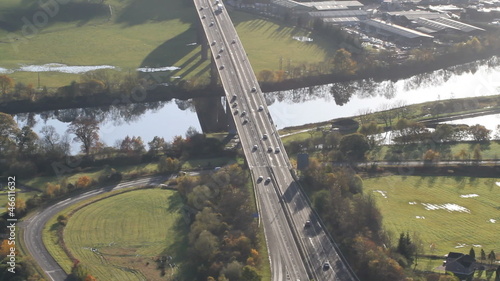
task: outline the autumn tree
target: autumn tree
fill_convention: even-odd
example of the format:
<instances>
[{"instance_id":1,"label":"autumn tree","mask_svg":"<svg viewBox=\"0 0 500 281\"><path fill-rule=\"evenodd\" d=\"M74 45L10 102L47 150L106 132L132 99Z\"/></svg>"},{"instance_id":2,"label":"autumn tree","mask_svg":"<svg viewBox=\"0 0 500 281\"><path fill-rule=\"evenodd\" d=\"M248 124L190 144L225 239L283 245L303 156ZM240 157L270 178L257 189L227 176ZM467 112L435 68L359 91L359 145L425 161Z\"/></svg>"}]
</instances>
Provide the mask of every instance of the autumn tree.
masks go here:
<instances>
[{"instance_id":1,"label":"autumn tree","mask_svg":"<svg viewBox=\"0 0 500 281\"><path fill-rule=\"evenodd\" d=\"M74 140L82 142L82 149L87 157L89 156L92 148L98 143L99 139L99 122L92 118L88 117L76 118L68 127L68 132L75 134Z\"/></svg>"},{"instance_id":2,"label":"autumn tree","mask_svg":"<svg viewBox=\"0 0 500 281\"><path fill-rule=\"evenodd\" d=\"M262 82L273 82L275 79L275 75L273 71L269 70L263 70L259 72L258 76L258 80Z\"/></svg>"},{"instance_id":3,"label":"autumn tree","mask_svg":"<svg viewBox=\"0 0 500 281\"><path fill-rule=\"evenodd\" d=\"M92 183L92 179L88 176L83 176L79 177L76 183L76 187L81 188L85 188L89 187Z\"/></svg>"},{"instance_id":4,"label":"autumn tree","mask_svg":"<svg viewBox=\"0 0 500 281\"><path fill-rule=\"evenodd\" d=\"M341 48L335 52L332 63L334 68L333 70L335 73L339 73L349 75L353 75L356 71L357 67L357 63L351 58L351 53L345 49Z\"/></svg>"},{"instance_id":5,"label":"autumn tree","mask_svg":"<svg viewBox=\"0 0 500 281\"><path fill-rule=\"evenodd\" d=\"M6 75L0 75L0 86L1 94L4 94L8 92L14 85L14 80L8 76Z\"/></svg>"}]
</instances>

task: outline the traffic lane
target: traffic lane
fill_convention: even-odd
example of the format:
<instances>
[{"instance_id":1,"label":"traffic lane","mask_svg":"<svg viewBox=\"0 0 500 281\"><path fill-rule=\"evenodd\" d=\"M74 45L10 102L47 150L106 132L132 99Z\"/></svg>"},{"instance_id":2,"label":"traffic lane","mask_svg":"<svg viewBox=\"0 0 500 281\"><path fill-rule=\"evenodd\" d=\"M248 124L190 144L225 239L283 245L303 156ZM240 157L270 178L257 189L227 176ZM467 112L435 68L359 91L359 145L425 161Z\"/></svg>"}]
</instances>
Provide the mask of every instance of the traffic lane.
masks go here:
<instances>
[{"instance_id":1,"label":"traffic lane","mask_svg":"<svg viewBox=\"0 0 500 281\"><path fill-rule=\"evenodd\" d=\"M284 276L295 277L302 281L300 273L293 272L294 265L296 261L300 261L300 257L295 249L292 236L286 223L286 219L276 196L275 188L272 182L266 184L265 180L260 182L256 182L255 187L257 188L259 196L262 200L262 217L264 221L264 226L273 229L267 235L268 245L270 252L274 257L272 266L274 270L273 275L273 280L280 281L285 280ZM267 168L260 168L256 169L256 173L263 175L269 174ZM275 235L279 233L279 237Z\"/></svg>"},{"instance_id":2,"label":"traffic lane","mask_svg":"<svg viewBox=\"0 0 500 281\"><path fill-rule=\"evenodd\" d=\"M327 239L318 239L318 235L321 236L322 229L319 224L315 224L318 234L314 235L313 237L303 236L303 244L306 252L307 258L312 265L315 274L319 280L333 280L335 273L333 269L324 270L323 266L325 262L330 263L330 256L332 255L327 249L331 242ZM276 171L283 183L289 182L284 195L284 200L289 204L286 206L295 206L295 211L291 211L292 219L299 233L304 234L304 229L301 229L306 221L313 217L312 210L309 208L303 208L299 211L296 207L299 205L305 206L308 204L302 194L298 189L297 185L289 173L282 171Z\"/></svg>"}]
</instances>

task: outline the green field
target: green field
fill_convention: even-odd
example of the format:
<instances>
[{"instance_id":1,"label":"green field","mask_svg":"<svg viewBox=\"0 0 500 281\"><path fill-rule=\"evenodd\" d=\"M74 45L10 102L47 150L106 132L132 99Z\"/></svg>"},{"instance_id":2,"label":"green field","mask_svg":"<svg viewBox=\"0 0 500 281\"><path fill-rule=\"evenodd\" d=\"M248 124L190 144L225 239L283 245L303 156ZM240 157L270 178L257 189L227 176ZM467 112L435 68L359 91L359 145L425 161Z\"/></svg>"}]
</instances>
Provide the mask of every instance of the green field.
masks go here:
<instances>
[{"instance_id":1,"label":"green field","mask_svg":"<svg viewBox=\"0 0 500 281\"><path fill-rule=\"evenodd\" d=\"M179 265L183 260L185 228L183 224L179 210L182 204L179 195L172 190L148 189L128 192L99 201L76 212L70 219L65 229L64 238L70 250L81 263L87 266L92 274L99 280L116 280L120 281L131 280L138 280L140 276L149 280L170 280L160 277L160 271L156 268L155 257L166 255L173 257L173 261ZM168 268L167 276L172 273Z\"/></svg>"},{"instance_id":2,"label":"green field","mask_svg":"<svg viewBox=\"0 0 500 281\"><path fill-rule=\"evenodd\" d=\"M181 76L181 78L208 77L208 61L200 61L200 46L187 45L196 41L196 27L197 14L191 3L179 0L109 0L105 2L112 8L112 14L106 9L96 14L79 12L75 5L88 2L83 0L70 4L61 5L59 13L33 32L26 32L26 23L20 19L25 18L32 23L38 4L20 0L10 0L0 2L0 68L15 69L22 65L54 63L61 63L69 65L108 65L117 67L123 74L135 71L137 67L178 66L180 70L161 74L164 80L169 80L168 76ZM297 65L303 62L313 63L323 61L330 57L338 47L339 42L329 39L324 39L300 29L261 19L255 16L239 12L230 13L256 73L264 69L278 70L281 56L285 67L289 63ZM40 86L55 87L65 85L80 77L76 74L67 74L52 72L40 72ZM15 72L10 74L16 81L38 86L38 74L33 72ZM304 43L292 39L292 36L311 36L315 42Z\"/></svg>"},{"instance_id":3,"label":"green field","mask_svg":"<svg viewBox=\"0 0 500 281\"><path fill-rule=\"evenodd\" d=\"M364 192L373 195L377 202L383 216L385 229L390 231L396 240L400 232L419 233L423 241L426 254L444 255L451 251L468 252L474 244L478 254L481 246L487 254L492 250L500 253L500 242L498 234L500 233L500 178L479 178L452 176L454 177L387 176L385 177L370 178L364 180ZM448 209L427 210L423 204L432 204L427 206L432 207L450 204ZM435 244L436 248L434 252L430 251L430 244ZM462 212L457 211L461 206L469 211ZM461 197L467 195L471 196L467 198Z\"/></svg>"}]
</instances>

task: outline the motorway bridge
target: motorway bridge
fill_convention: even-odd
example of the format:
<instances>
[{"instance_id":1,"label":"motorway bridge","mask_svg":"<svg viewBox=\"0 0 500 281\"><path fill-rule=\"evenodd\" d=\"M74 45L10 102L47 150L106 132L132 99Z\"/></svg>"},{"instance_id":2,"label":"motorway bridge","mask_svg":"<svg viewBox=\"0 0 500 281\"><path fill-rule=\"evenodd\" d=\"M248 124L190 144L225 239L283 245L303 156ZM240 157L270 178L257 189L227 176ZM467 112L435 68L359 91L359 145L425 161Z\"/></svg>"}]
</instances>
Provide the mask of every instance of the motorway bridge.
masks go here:
<instances>
[{"instance_id":1,"label":"motorway bridge","mask_svg":"<svg viewBox=\"0 0 500 281\"><path fill-rule=\"evenodd\" d=\"M312 210L309 203L292 176L290 163L268 109L251 66L232 22L225 8L220 0L194 0L195 5L206 40L202 49L209 45L211 51L213 65L218 72L225 92L227 113L232 116L248 164L253 178L259 210L264 229L269 251L273 281L291 280L346 281L357 280L347 264L342 259L320 223L319 219Z\"/></svg>"}]
</instances>

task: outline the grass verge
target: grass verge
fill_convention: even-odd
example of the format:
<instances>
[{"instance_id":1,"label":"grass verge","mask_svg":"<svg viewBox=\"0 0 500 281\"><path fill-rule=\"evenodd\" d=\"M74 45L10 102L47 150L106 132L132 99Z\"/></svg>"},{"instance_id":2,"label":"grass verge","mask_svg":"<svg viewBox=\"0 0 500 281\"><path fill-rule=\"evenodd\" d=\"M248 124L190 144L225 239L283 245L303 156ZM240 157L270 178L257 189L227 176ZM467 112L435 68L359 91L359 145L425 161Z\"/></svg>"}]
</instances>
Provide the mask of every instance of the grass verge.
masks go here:
<instances>
[{"instance_id":1,"label":"grass verge","mask_svg":"<svg viewBox=\"0 0 500 281\"><path fill-rule=\"evenodd\" d=\"M177 270L167 267L164 278L162 277L155 261L159 256L173 256L173 262L178 264L182 262L184 251L165 253L165 249L172 247L179 237L183 237L186 233L182 231L179 209L182 203L178 194L173 191L157 189L145 189L125 193L101 200L79 210L71 217L64 231L65 243L73 254L84 264L89 268L91 273L99 280L136 280L140 277L150 280L170 280L167 278ZM52 252L58 246L54 244L54 230L50 231L55 221L47 223L44 240L48 240L47 247L53 255L61 255L61 250ZM68 262L65 262L64 270L68 269Z\"/></svg>"}]
</instances>

